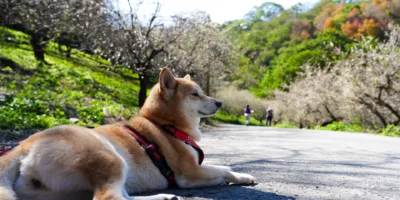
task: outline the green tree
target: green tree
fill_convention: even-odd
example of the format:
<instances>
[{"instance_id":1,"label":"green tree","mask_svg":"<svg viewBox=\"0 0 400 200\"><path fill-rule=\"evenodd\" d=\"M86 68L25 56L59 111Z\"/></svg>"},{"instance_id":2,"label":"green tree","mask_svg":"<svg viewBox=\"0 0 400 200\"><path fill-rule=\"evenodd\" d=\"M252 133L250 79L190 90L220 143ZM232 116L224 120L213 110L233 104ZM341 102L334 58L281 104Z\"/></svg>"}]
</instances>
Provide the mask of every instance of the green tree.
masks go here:
<instances>
[{"instance_id":1,"label":"green tree","mask_svg":"<svg viewBox=\"0 0 400 200\"><path fill-rule=\"evenodd\" d=\"M320 33L315 39L307 40L304 41L299 44L292 42L286 47L282 47L279 51L279 55L273 60L271 69L265 75L259 85L256 95L261 96L261 97L271 95L273 90L284 87L294 81L300 69L300 66L308 63L323 67L329 62L338 60L343 56L342 52L348 52L352 42L348 39L339 31L332 30Z\"/></svg>"},{"instance_id":2,"label":"green tree","mask_svg":"<svg viewBox=\"0 0 400 200\"><path fill-rule=\"evenodd\" d=\"M280 14L280 12L284 10L282 6L278 4L271 2L265 2L259 6L255 6L250 12L246 14L245 19L252 22L257 22L269 20L272 17L276 16Z\"/></svg>"}]
</instances>

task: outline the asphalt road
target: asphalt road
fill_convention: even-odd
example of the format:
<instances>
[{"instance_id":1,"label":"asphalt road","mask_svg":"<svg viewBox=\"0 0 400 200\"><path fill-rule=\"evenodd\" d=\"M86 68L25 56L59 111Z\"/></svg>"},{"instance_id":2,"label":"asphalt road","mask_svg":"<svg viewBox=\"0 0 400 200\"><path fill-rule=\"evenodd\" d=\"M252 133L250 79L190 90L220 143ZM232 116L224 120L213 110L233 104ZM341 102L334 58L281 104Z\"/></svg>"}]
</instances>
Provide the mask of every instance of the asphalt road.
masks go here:
<instances>
[{"instance_id":1,"label":"asphalt road","mask_svg":"<svg viewBox=\"0 0 400 200\"><path fill-rule=\"evenodd\" d=\"M366 134L292 129L284 129L261 127L250 127L231 125L220 125L222 126L203 132L203 138L199 143L205 153L205 164L211 164L226 165L232 167L234 171L248 173L257 178L257 184L250 186L233 185L187 190L182 189L159 191L165 193L176 194L188 200L211 199L244 199L248 200L259 199L389 199L400 199L400 138L395 138Z\"/></svg>"}]
</instances>

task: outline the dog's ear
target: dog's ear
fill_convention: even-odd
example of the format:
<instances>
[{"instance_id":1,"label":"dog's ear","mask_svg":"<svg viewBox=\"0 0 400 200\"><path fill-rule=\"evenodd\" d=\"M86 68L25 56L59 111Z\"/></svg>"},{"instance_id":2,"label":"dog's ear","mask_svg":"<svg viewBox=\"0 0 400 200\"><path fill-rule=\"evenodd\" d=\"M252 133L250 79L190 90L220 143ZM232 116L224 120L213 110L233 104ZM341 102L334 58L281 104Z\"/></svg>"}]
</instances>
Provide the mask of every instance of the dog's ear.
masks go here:
<instances>
[{"instance_id":1,"label":"dog's ear","mask_svg":"<svg viewBox=\"0 0 400 200\"><path fill-rule=\"evenodd\" d=\"M191 80L191 77L188 73L185 77L184 75L184 79Z\"/></svg>"},{"instance_id":2,"label":"dog's ear","mask_svg":"<svg viewBox=\"0 0 400 200\"><path fill-rule=\"evenodd\" d=\"M163 89L175 89L177 82L174 76L169 69L164 67L161 71L160 74L159 78L160 88Z\"/></svg>"},{"instance_id":3,"label":"dog's ear","mask_svg":"<svg viewBox=\"0 0 400 200\"><path fill-rule=\"evenodd\" d=\"M168 98L170 95L170 91L175 89L177 85L177 81L176 81L174 76L171 72L171 71L164 67L165 68L162 68L160 73L159 78L160 89L163 96L167 101L168 99Z\"/></svg>"}]
</instances>

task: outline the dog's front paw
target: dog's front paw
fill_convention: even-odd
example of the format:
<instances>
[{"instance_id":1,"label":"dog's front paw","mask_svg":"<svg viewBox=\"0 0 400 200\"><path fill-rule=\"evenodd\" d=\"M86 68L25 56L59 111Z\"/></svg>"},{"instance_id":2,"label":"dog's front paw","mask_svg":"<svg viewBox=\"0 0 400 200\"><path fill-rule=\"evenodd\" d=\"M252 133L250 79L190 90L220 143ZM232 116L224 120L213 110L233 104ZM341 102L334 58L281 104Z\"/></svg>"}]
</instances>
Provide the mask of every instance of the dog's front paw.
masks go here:
<instances>
[{"instance_id":1,"label":"dog's front paw","mask_svg":"<svg viewBox=\"0 0 400 200\"><path fill-rule=\"evenodd\" d=\"M252 176L248 174L240 173L233 172L234 175L236 180L235 179L234 183L241 184L252 184L256 182L256 181L255 177Z\"/></svg>"},{"instance_id":2,"label":"dog's front paw","mask_svg":"<svg viewBox=\"0 0 400 200\"><path fill-rule=\"evenodd\" d=\"M152 196L150 197L154 197L150 199L154 200L181 200L183 199L175 195L165 194L157 194L159 195Z\"/></svg>"},{"instance_id":3,"label":"dog's front paw","mask_svg":"<svg viewBox=\"0 0 400 200\"><path fill-rule=\"evenodd\" d=\"M232 168L227 166L213 165L213 166L223 170L226 171L233 171Z\"/></svg>"}]
</instances>

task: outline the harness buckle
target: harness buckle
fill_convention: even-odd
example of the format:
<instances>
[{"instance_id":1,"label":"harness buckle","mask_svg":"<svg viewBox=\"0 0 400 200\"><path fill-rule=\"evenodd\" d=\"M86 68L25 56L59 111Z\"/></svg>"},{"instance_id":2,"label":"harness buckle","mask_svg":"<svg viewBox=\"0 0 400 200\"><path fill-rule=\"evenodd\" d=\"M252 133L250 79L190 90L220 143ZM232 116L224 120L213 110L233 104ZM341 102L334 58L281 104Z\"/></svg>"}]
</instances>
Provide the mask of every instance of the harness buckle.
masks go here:
<instances>
[{"instance_id":1,"label":"harness buckle","mask_svg":"<svg viewBox=\"0 0 400 200\"><path fill-rule=\"evenodd\" d=\"M147 153L150 153L155 152L156 148L154 144L149 144L144 147L144 148Z\"/></svg>"}]
</instances>

